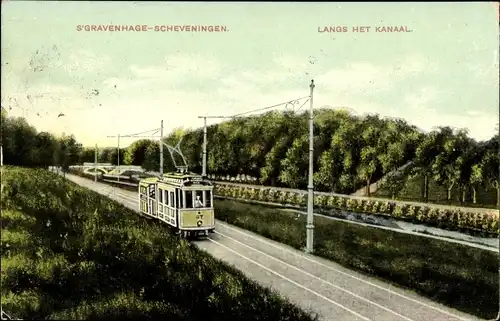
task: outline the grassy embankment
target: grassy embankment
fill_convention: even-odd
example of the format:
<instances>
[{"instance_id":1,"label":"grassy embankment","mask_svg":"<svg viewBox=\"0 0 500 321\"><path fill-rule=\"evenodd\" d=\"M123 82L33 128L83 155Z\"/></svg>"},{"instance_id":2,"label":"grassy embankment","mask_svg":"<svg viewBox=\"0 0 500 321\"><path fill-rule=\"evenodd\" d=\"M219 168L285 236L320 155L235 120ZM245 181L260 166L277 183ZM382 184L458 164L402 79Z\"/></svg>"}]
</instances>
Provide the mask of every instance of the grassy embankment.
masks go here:
<instances>
[{"instance_id":1,"label":"grassy embankment","mask_svg":"<svg viewBox=\"0 0 500 321\"><path fill-rule=\"evenodd\" d=\"M1 256L2 308L15 317L26 319L85 319L104 320L161 319L178 320L313 320L311 316L267 289L248 279L240 272L168 233L165 226L144 218L114 201L69 182L56 174L41 170L6 167L3 173Z\"/></svg>"},{"instance_id":2,"label":"grassy embankment","mask_svg":"<svg viewBox=\"0 0 500 321\"><path fill-rule=\"evenodd\" d=\"M320 217L315 217L315 254L339 263L345 266L413 290L420 294L454 308L485 318L495 317L498 307L498 287L497 283L498 271L497 255L493 252L453 243L423 237L356 225L344 222L335 221ZM295 220L297 215L274 207L244 203L227 200L216 200L216 219L241 227L282 243L301 249L305 244L305 217Z\"/></svg>"}]
</instances>

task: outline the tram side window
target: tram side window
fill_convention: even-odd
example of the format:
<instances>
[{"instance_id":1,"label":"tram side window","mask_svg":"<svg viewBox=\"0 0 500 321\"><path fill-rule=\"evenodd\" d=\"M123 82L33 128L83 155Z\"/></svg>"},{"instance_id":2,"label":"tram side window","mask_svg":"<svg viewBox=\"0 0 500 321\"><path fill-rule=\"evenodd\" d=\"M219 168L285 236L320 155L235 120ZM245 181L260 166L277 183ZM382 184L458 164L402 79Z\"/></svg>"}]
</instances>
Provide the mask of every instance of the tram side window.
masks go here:
<instances>
[{"instance_id":1,"label":"tram side window","mask_svg":"<svg viewBox=\"0 0 500 321\"><path fill-rule=\"evenodd\" d=\"M175 207L174 199L175 195L173 191L172 193L170 190L169 194L170 200L170 205L171 207Z\"/></svg>"},{"instance_id":2,"label":"tram side window","mask_svg":"<svg viewBox=\"0 0 500 321\"><path fill-rule=\"evenodd\" d=\"M141 188L141 192L140 193L144 195L148 194L147 193L147 188L143 186Z\"/></svg>"},{"instance_id":3,"label":"tram side window","mask_svg":"<svg viewBox=\"0 0 500 321\"><path fill-rule=\"evenodd\" d=\"M185 194L185 204L184 208L193 208L193 192L191 191L186 191Z\"/></svg>"},{"instance_id":4,"label":"tram side window","mask_svg":"<svg viewBox=\"0 0 500 321\"><path fill-rule=\"evenodd\" d=\"M159 202L162 203L163 203L163 192L165 192L161 189L158 189L159 195Z\"/></svg>"},{"instance_id":5,"label":"tram side window","mask_svg":"<svg viewBox=\"0 0 500 321\"><path fill-rule=\"evenodd\" d=\"M169 191L164 190L162 193L164 195L163 197L164 199L165 205L170 206L170 204Z\"/></svg>"}]
</instances>

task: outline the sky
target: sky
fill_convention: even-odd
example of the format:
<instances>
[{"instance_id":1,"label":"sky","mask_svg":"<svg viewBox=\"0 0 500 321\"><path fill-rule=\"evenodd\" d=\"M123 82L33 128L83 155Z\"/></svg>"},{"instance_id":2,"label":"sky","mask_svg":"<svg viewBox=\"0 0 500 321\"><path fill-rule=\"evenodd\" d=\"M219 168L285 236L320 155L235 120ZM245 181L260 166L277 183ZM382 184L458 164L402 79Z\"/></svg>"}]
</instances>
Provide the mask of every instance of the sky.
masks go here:
<instances>
[{"instance_id":1,"label":"sky","mask_svg":"<svg viewBox=\"0 0 500 321\"><path fill-rule=\"evenodd\" d=\"M309 96L310 82L314 78L313 107L347 108L358 114L377 113L384 117L403 118L425 131L441 126L468 128L471 137L481 140L493 137L499 118L499 36L497 7L491 2L402 3L325 3L303 2L277 3L213 2L209 3L157 2L43 2L2 0L1 39L1 103L11 116L23 116L40 131L73 134L85 146L116 146L117 140L109 136L126 135L158 128L163 119L165 136L175 127L196 128L203 125L202 115L231 115ZM146 31L85 31L85 25L145 25ZM185 26L220 26L221 32L192 32ZM375 29L385 26L397 27L408 32L383 32ZM177 26L178 31L155 31L155 26ZM125 147L138 138L121 137L120 146ZM370 27L368 32L355 32L354 27ZM222 120L208 119L209 125Z\"/></svg>"}]
</instances>

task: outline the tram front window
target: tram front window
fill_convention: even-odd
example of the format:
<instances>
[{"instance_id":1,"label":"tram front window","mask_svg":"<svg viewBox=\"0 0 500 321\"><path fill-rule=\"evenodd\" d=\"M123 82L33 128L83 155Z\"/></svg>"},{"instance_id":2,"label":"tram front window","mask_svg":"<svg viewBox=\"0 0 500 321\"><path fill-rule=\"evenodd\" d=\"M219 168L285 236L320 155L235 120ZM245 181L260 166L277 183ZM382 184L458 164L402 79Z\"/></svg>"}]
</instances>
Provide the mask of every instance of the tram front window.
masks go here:
<instances>
[{"instance_id":1,"label":"tram front window","mask_svg":"<svg viewBox=\"0 0 500 321\"><path fill-rule=\"evenodd\" d=\"M185 208L193 208L193 192L191 191L186 191L185 194Z\"/></svg>"},{"instance_id":2,"label":"tram front window","mask_svg":"<svg viewBox=\"0 0 500 321\"><path fill-rule=\"evenodd\" d=\"M209 190L205 190L207 191L203 191L203 200L205 207L211 207L212 205L212 192Z\"/></svg>"},{"instance_id":3,"label":"tram front window","mask_svg":"<svg viewBox=\"0 0 500 321\"><path fill-rule=\"evenodd\" d=\"M197 191L195 192L196 198L195 203L195 207L199 208L200 207L205 207L204 205L203 196L203 192L201 191Z\"/></svg>"}]
</instances>

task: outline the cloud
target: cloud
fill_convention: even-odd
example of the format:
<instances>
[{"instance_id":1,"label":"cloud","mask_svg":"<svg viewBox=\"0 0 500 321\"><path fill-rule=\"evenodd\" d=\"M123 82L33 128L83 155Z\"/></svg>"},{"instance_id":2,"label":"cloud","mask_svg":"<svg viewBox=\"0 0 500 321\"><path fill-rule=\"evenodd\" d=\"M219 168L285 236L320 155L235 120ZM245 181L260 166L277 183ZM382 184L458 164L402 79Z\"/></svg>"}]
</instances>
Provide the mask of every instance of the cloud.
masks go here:
<instances>
[{"instance_id":1,"label":"cloud","mask_svg":"<svg viewBox=\"0 0 500 321\"><path fill-rule=\"evenodd\" d=\"M388 91L394 89L401 80L412 78L423 73L437 73L438 69L437 64L432 62L427 58L417 55L413 55L397 61L382 65L377 65L367 62L354 62L349 64L342 68L332 69L320 75L316 79L318 84L324 84L325 89L334 91L360 95L372 94L383 91Z\"/></svg>"},{"instance_id":2,"label":"cloud","mask_svg":"<svg viewBox=\"0 0 500 321\"><path fill-rule=\"evenodd\" d=\"M422 112L435 111L435 108L430 107L436 105L440 103L440 98L443 94L443 92L434 87L425 86L416 91L405 96L403 100L404 105L408 110Z\"/></svg>"},{"instance_id":3,"label":"cloud","mask_svg":"<svg viewBox=\"0 0 500 321\"><path fill-rule=\"evenodd\" d=\"M91 51L87 50L81 50L70 54L67 58L62 60L62 67L66 72L71 73L79 73L86 72L86 73L102 71L105 67L111 63L111 59L109 56L96 54Z\"/></svg>"},{"instance_id":4,"label":"cloud","mask_svg":"<svg viewBox=\"0 0 500 321\"><path fill-rule=\"evenodd\" d=\"M136 94L149 94L153 92L167 88L178 88L185 87L188 81L191 85L199 88L203 86L203 83L219 78L222 70L222 65L210 57L198 55L190 55L186 56L180 55L174 55L168 56L158 65L152 66L145 66L131 65L129 69L131 76L126 78L124 77L115 77L104 80L104 85L108 88L114 88L120 91L130 91Z\"/></svg>"},{"instance_id":5,"label":"cloud","mask_svg":"<svg viewBox=\"0 0 500 321\"><path fill-rule=\"evenodd\" d=\"M131 66L130 69L135 76L140 79L146 79L154 81L162 81L166 80L171 81L177 81L185 79L187 77L204 79L218 76L221 70L221 67L219 63L207 57L199 56L187 56L176 55L166 57L164 61L161 65L157 66L140 67L136 65Z\"/></svg>"}]
</instances>

